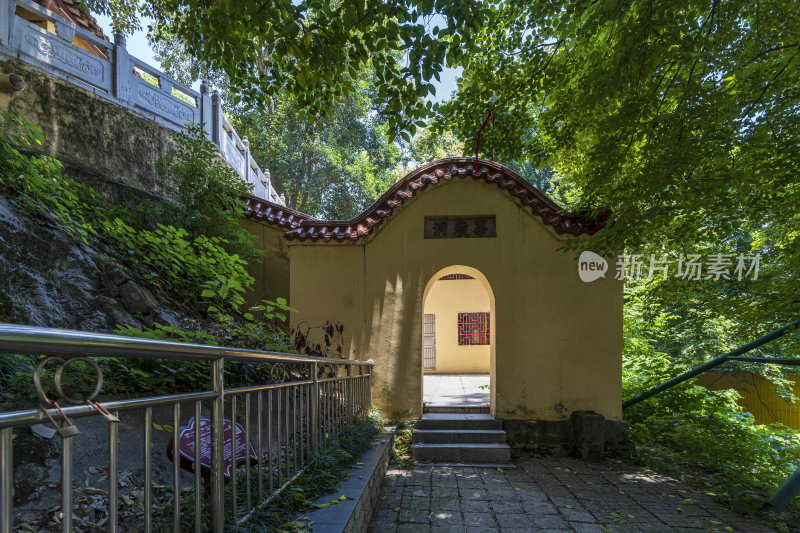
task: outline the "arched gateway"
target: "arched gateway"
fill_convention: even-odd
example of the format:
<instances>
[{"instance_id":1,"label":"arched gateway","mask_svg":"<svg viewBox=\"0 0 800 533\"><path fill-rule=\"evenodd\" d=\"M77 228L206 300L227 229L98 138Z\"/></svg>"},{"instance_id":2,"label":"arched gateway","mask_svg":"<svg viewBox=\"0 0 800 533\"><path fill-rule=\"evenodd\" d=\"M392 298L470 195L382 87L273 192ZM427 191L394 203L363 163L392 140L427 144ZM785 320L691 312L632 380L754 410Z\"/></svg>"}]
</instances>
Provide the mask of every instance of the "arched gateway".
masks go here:
<instances>
[{"instance_id":1,"label":"arched gateway","mask_svg":"<svg viewBox=\"0 0 800 533\"><path fill-rule=\"evenodd\" d=\"M622 284L609 276L586 284L579 278L576 254L558 251L567 239L593 235L600 227L575 215L560 214L560 208L511 170L493 162L479 161L477 173L472 158L449 158L424 165L405 176L366 211L351 221L322 221L261 200L250 200L247 227L258 234L271 259L256 273L257 292L271 297L288 295L290 304L299 310L292 323L308 329L325 326L338 334L333 346L345 357L374 360L372 400L390 418L419 418L422 412L423 338L423 304L432 281L444 275L477 273L491 291L491 413L504 421L505 430L534 440L541 432L573 432L569 421L590 411L600 415L600 431L609 432L621 418Z\"/></svg>"}]
</instances>

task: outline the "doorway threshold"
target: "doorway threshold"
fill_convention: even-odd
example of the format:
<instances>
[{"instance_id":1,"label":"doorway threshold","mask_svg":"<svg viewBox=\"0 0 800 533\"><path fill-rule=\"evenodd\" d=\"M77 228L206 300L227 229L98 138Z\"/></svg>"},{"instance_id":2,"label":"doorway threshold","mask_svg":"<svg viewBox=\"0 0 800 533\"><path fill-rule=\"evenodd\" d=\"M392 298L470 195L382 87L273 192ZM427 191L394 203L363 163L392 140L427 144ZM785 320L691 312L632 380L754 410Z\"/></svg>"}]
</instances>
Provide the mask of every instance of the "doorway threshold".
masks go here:
<instances>
[{"instance_id":1,"label":"doorway threshold","mask_svg":"<svg viewBox=\"0 0 800 533\"><path fill-rule=\"evenodd\" d=\"M423 413L452 413L471 414L488 413L490 412L490 408L489 404L475 404L453 405L435 405L423 404Z\"/></svg>"}]
</instances>

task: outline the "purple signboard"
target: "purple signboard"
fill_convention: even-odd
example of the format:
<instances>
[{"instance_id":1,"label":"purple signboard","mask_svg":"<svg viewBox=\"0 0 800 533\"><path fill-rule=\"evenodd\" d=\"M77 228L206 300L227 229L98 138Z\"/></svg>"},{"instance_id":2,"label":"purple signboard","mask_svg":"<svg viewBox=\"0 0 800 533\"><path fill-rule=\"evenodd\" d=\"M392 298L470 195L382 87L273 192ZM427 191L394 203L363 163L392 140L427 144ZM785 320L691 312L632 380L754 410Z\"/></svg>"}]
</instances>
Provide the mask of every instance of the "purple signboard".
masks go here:
<instances>
[{"instance_id":1,"label":"purple signboard","mask_svg":"<svg viewBox=\"0 0 800 533\"><path fill-rule=\"evenodd\" d=\"M257 461L258 457L252 444L248 441L245 429L241 424L236 423L236 445L234 451L233 440L233 428L231 420L224 418L223 427L223 474L230 478L234 455L237 463L245 460L248 454L251 460ZM186 426L180 426L179 441L179 453L182 458L191 462L195 461L195 418L191 417ZM202 467L210 470L212 459L212 427L210 419L200 417L200 463ZM172 460L171 450L167 451Z\"/></svg>"}]
</instances>

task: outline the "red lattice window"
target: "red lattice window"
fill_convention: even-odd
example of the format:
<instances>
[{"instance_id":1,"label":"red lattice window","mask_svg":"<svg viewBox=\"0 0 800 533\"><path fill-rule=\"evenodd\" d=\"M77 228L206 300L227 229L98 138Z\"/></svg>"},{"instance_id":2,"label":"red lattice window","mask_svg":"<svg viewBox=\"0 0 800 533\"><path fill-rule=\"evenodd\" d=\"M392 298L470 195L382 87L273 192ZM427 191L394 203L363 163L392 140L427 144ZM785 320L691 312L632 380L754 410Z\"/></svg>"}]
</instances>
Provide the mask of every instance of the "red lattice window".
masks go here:
<instances>
[{"instance_id":1,"label":"red lattice window","mask_svg":"<svg viewBox=\"0 0 800 533\"><path fill-rule=\"evenodd\" d=\"M460 274L456 273L458 274L452 274L440 277L439 280L460 280L475 279L471 276L466 274Z\"/></svg>"},{"instance_id":2,"label":"red lattice window","mask_svg":"<svg viewBox=\"0 0 800 533\"><path fill-rule=\"evenodd\" d=\"M490 345L490 313L486 312L477 312L473 313L458 313L458 345Z\"/></svg>"}]
</instances>

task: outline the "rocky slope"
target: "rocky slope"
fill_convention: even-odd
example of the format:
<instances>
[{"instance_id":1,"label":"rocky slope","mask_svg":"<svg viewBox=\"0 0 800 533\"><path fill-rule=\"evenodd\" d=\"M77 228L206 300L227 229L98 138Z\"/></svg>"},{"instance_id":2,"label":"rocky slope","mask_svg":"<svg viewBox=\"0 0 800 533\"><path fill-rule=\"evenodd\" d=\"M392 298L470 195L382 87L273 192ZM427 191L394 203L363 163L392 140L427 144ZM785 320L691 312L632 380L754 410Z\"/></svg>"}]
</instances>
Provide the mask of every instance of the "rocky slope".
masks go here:
<instances>
[{"instance_id":1,"label":"rocky slope","mask_svg":"<svg viewBox=\"0 0 800 533\"><path fill-rule=\"evenodd\" d=\"M28 217L8 199L0 196L0 322L111 333L117 325L152 326L155 321L167 325L180 325L183 319L181 306L160 294L154 294L105 253L80 242L44 221ZM18 428L14 433L15 522L27 531L57 531L60 526L51 520L60 510L60 491L57 484L45 480L58 480L61 474L60 455L61 440L48 423L29 428ZM86 487L107 487L107 471L102 468L108 437L108 423L100 416L79 419L80 434L74 438L76 449L73 466L76 500L76 531L104 531L107 525L107 497L104 490ZM143 475L140 449L144 433L140 412L124 413L120 427L120 490L123 495L141 486ZM26 396L0 392L0 412L31 407L36 402ZM154 453L153 473L165 484L172 465L163 453ZM171 421L171 410L155 409L155 420L165 425ZM157 450L163 450L169 437L167 433L155 432L154 441ZM135 523L139 518L133 507L122 509L122 520Z\"/></svg>"},{"instance_id":2,"label":"rocky slope","mask_svg":"<svg viewBox=\"0 0 800 533\"><path fill-rule=\"evenodd\" d=\"M0 322L103 332L110 332L119 324L129 324L139 327L157 322L170 325L180 325L180 305L161 295L157 295L132 279L130 274L107 255L82 243L43 221L32 219L16 208L9 199L0 196Z\"/></svg>"}]
</instances>

